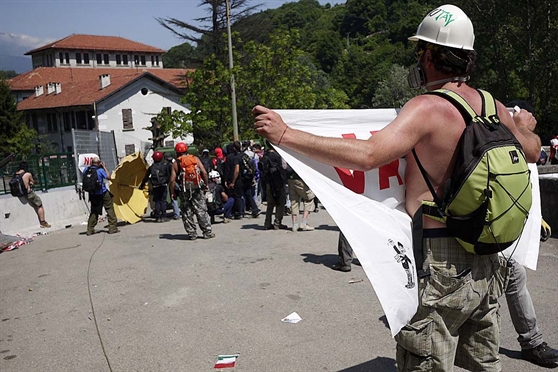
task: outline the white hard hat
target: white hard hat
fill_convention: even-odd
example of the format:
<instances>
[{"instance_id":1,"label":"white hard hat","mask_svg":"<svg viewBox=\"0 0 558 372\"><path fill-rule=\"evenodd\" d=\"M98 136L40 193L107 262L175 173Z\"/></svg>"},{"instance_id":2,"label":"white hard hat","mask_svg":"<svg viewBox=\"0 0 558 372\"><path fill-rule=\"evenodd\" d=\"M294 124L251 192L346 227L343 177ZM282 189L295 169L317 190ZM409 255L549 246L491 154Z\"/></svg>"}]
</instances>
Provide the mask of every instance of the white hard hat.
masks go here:
<instances>
[{"instance_id":1,"label":"white hard hat","mask_svg":"<svg viewBox=\"0 0 558 372\"><path fill-rule=\"evenodd\" d=\"M414 41L422 40L431 43L448 47L469 50L473 50L475 36L472 23L468 16L458 7L453 5L443 5L429 12L418 27L416 35L408 38L409 40Z\"/></svg>"},{"instance_id":2,"label":"white hard hat","mask_svg":"<svg viewBox=\"0 0 558 372\"><path fill-rule=\"evenodd\" d=\"M220 176L219 172L218 172L214 170L213 170L209 172L209 178L212 179L219 178Z\"/></svg>"}]
</instances>

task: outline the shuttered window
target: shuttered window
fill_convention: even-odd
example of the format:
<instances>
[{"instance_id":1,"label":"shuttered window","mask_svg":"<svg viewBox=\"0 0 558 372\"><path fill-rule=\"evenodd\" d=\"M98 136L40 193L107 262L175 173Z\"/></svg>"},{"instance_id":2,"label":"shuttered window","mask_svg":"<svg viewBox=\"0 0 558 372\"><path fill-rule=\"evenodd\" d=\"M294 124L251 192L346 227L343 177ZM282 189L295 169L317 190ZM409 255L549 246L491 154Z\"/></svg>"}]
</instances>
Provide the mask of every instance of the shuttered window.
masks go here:
<instances>
[{"instance_id":1,"label":"shuttered window","mask_svg":"<svg viewBox=\"0 0 558 372\"><path fill-rule=\"evenodd\" d=\"M122 110L123 130L133 130L132 110L130 109L124 109Z\"/></svg>"}]
</instances>

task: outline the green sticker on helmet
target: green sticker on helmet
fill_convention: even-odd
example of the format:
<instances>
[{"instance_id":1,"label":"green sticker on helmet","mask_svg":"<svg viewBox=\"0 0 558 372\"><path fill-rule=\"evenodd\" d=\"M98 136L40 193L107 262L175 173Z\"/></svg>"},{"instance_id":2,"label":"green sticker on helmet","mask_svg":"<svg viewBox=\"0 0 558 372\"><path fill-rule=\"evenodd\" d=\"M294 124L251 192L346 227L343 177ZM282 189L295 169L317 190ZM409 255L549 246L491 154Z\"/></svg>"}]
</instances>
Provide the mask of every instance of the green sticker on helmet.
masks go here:
<instances>
[{"instance_id":1,"label":"green sticker on helmet","mask_svg":"<svg viewBox=\"0 0 558 372\"><path fill-rule=\"evenodd\" d=\"M453 18L453 14L449 12L439 8L434 10L428 15L431 17L435 17L435 21L441 20L445 21L444 27L445 26L456 20L456 18Z\"/></svg>"}]
</instances>

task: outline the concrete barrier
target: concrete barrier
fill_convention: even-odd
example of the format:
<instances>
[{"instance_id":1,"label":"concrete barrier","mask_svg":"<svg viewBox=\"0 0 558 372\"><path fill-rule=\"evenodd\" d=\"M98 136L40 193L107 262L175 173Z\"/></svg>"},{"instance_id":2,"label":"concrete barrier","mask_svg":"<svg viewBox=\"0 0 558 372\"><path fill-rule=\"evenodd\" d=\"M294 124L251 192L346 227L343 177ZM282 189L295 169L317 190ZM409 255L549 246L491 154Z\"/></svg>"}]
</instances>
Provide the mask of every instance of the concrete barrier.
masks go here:
<instances>
[{"instance_id":1,"label":"concrete barrier","mask_svg":"<svg viewBox=\"0 0 558 372\"><path fill-rule=\"evenodd\" d=\"M87 221L89 213L89 205L86 199L81 199L73 186L52 189L47 192L36 192L41 197L45 210L46 220L53 226L49 229L40 228L37 216L33 208L23 203L17 198L7 195L0 196L0 230L3 234L12 235L20 234L22 236L27 237L39 232L51 231L64 228L69 225L75 226ZM558 236L558 165L538 166L541 198L541 210L543 218L552 227L553 237ZM87 227L83 226L84 232Z\"/></svg>"},{"instance_id":2,"label":"concrete barrier","mask_svg":"<svg viewBox=\"0 0 558 372\"><path fill-rule=\"evenodd\" d=\"M19 234L24 237L28 237L38 232L46 232L65 228L69 225L76 226L87 220L89 213L87 200L80 200L80 197L73 186L60 188L52 189L47 192L36 192L41 199L45 210L45 219L50 223L52 227L47 229L41 228L36 214L34 209L25 202L25 205L19 198L8 195L4 195L0 196L0 230L3 234L12 235ZM84 225L84 231L87 229Z\"/></svg>"}]
</instances>

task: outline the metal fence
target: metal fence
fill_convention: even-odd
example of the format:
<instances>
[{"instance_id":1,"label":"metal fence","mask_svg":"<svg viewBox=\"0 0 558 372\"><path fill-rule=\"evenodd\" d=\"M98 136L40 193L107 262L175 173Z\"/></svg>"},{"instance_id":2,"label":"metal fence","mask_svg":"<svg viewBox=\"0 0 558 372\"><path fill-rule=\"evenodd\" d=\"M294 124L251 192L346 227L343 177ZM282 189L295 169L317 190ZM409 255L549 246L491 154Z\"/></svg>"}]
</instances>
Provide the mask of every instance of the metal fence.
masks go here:
<instances>
[{"instance_id":1,"label":"metal fence","mask_svg":"<svg viewBox=\"0 0 558 372\"><path fill-rule=\"evenodd\" d=\"M75 185L76 181L76 163L74 159L73 153L50 153L52 154L29 155L26 160L28 164L28 171L32 173L34 181L34 190L46 190L59 187ZM19 156L14 159L2 169L0 185L0 194L10 194L9 182L12 178L15 172L19 170L20 163L23 159Z\"/></svg>"},{"instance_id":2,"label":"metal fence","mask_svg":"<svg viewBox=\"0 0 558 372\"><path fill-rule=\"evenodd\" d=\"M111 171L115 169L118 163L116 145L114 131L108 132L72 129L73 147L76 161L74 163L76 165L80 154L88 154L93 153L99 155L100 159L104 162L108 170ZM81 182L81 173L78 167L74 166L77 182Z\"/></svg>"}]
</instances>

